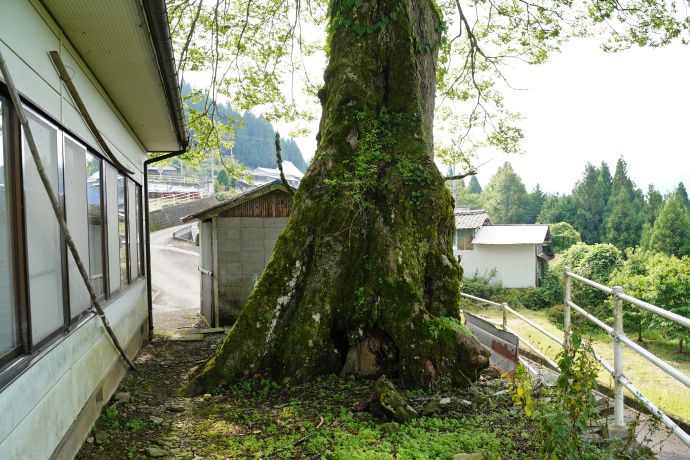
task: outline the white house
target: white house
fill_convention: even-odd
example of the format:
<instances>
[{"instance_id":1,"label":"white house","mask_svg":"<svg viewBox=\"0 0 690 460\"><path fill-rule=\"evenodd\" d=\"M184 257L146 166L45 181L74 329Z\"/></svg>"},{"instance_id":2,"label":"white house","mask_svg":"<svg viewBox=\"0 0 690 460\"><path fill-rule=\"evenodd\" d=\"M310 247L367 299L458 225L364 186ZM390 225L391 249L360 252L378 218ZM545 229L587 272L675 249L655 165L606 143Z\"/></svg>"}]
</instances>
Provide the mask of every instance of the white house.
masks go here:
<instances>
[{"instance_id":1,"label":"white house","mask_svg":"<svg viewBox=\"0 0 690 460\"><path fill-rule=\"evenodd\" d=\"M143 193L144 165L148 152L171 152L183 149L187 142L164 0L3 0L0 4L0 49L29 120L30 128L50 180L59 197L67 224L116 336L131 357L136 353L148 331L146 267L144 261ZM9 81L0 76L0 318L0 459L73 459L101 410L114 391L127 368L92 309L90 299L67 248L19 125L17 108L10 99Z\"/></svg>"},{"instance_id":2,"label":"white house","mask_svg":"<svg viewBox=\"0 0 690 460\"><path fill-rule=\"evenodd\" d=\"M495 269L497 275L490 281L502 283L505 288L539 287L544 262L551 258L548 249L544 248L543 244L550 241L549 225L493 225L486 211L460 211L460 217L456 211L456 242L454 253L463 269L465 277L472 277L477 272L480 276L489 275Z\"/></svg>"}]
</instances>

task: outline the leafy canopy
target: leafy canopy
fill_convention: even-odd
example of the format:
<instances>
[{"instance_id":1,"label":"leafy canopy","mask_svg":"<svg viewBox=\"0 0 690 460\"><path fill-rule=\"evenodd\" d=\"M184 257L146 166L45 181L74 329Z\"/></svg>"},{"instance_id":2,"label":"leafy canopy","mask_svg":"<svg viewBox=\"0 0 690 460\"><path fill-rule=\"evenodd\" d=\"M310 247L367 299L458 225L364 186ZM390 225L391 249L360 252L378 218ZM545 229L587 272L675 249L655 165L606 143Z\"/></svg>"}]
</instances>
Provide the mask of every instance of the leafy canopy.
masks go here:
<instances>
[{"instance_id":1,"label":"leafy canopy","mask_svg":"<svg viewBox=\"0 0 690 460\"><path fill-rule=\"evenodd\" d=\"M523 135L518 124L521 115L505 106L501 92L504 67L519 62L540 65L572 37L604 36L603 48L608 51L619 51L634 45L658 47L677 39L687 44L690 20L685 9L670 1L644 0L607 0L592 2L577 0L472 0L466 1L438 0L436 6L443 20L443 38L436 44L414 45L416 53L439 52L437 73L436 126L449 134L434 149L446 164L462 164L466 170L472 169L471 156L481 146L491 146L504 152L519 152ZM293 124L291 136L308 133L303 122L314 120L317 115L317 92L322 85L322 70L332 33L339 27L351 27L359 34L381 32L403 12L385 12L378 24L358 24L351 19L353 9L365 7L363 0L285 2L277 0L168 0L168 11L181 82L187 71L205 72L211 83L204 90L188 96L188 100L205 99L204 109L193 113L188 124L195 134L194 152L211 151L231 141L232 123L215 119L215 100L223 94L238 111L261 108L269 121L280 120Z\"/></svg>"}]
</instances>

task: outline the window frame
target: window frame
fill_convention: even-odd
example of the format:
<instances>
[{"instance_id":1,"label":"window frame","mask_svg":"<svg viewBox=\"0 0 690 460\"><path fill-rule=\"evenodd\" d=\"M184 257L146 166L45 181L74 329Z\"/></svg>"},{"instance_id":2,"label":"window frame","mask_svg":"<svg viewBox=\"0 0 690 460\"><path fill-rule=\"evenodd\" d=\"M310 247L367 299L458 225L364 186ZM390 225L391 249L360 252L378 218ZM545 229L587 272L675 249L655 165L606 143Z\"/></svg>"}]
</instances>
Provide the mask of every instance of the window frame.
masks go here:
<instances>
[{"instance_id":1,"label":"window frame","mask_svg":"<svg viewBox=\"0 0 690 460\"><path fill-rule=\"evenodd\" d=\"M17 111L4 83L0 81L0 98L3 104L2 141L4 145L4 153L8 209L8 224L10 248L8 253L10 270L16 339L16 345L0 357L0 392L39 359L96 314L89 308L71 319L69 287L68 247L63 232L59 231L58 247L60 252L61 282L57 284L61 290L63 322L52 333L33 345L32 334L29 263L29 245L26 208L24 162L32 161L31 152L24 152L23 128L20 124ZM130 273L129 234L128 212L125 213L127 283L111 293L109 287L108 236L106 168L110 166L125 180L125 207L127 207L128 182L133 182L135 191L144 189L138 182L121 171L96 149L52 118L32 102L22 97L21 103L24 110L55 130L57 139L56 163L58 171L57 198L65 219L69 220L66 210L65 179L65 139L67 138L83 147L87 153L100 160L100 201L102 222L101 227L101 255L103 263L103 293L98 299L105 308L138 281L146 276L144 261L140 259L141 271L134 276ZM138 214L135 233L143 228L143 214ZM139 250L143 256L144 238L142 234ZM90 256L90 242L86 242L89 252L80 256ZM143 207L139 201L136 206L143 212ZM143 190L139 198L143 200Z\"/></svg>"}]
</instances>

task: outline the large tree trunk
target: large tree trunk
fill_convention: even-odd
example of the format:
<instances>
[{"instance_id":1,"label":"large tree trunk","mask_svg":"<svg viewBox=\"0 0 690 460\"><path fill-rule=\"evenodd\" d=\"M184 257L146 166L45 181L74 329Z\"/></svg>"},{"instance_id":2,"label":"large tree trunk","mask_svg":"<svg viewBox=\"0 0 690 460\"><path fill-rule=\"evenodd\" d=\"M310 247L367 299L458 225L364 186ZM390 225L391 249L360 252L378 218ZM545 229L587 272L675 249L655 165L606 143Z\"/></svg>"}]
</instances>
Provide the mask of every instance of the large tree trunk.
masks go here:
<instances>
[{"instance_id":1,"label":"large tree trunk","mask_svg":"<svg viewBox=\"0 0 690 460\"><path fill-rule=\"evenodd\" d=\"M437 317L457 318L462 270L452 254L454 220L451 197L432 159L431 133L433 118L436 62L440 20L431 0L366 0L360 8L343 7L344 19L332 38L329 64L325 74L325 85L319 94L323 108L317 153L296 194L292 216L278 240L272 258L245 307L216 357L205 365L186 389L188 393L206 390L224 381L232 382L260 374L282 381L300 382L319 374L342 373L371 378L384 373L401 379L406 388L465 386L488 364L488 353L472 338ZM355 25L365 27L384 21L390 19L384 27L358 36ZM334 16L338 16L340 4L336 2Z\"/></svg>"}]
</instances>

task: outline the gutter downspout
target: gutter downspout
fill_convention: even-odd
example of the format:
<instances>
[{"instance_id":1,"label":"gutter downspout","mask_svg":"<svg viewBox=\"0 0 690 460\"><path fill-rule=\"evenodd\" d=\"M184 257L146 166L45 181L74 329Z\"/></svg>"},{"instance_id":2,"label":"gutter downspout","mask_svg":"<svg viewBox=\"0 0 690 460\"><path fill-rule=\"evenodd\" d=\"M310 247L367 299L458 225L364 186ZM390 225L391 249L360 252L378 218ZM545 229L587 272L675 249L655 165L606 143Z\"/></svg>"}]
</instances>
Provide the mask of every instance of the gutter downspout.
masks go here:
<instances>
[{"instance_id":1,"label":"gutter downspout","mask_svg":"<svg viewBox=\"0 0 690 460\"><path fill-rule=\"evenodd\" d=\"M148 340L152 340L154 327L152 315L153 308L152 297L152 276L151 261L150 238L149 198L148 175L148 165L186 153L186 145L182 150L157 157L148 159L144 161L144 212L146 216L146 243L145 248L147 287L147 297L148 315L149 327Z\"/></svg>"},{"instance_id":2,"label":"gutter downspout","mask_svg":"<svg viewBox=\"0 0 690 460\"><path fill-rule=\"evenodd\" d=\"M186 130L183 105L178 80L178 75L174 57L172 39L170 31L166 4L166 0L140 0L144 9L162 79L164 90L170 111L170 116L175 128L178 144L181 150L163 155L155 158L149 158L144 163L145 208L146 220L146 246L145 250L147 279L147 293L149 328L148 340L153 340L152 299L150 232L148 176L148 165L160 161L183 154L187 151L189 140Z\"/></svg>"}]
</instances>

